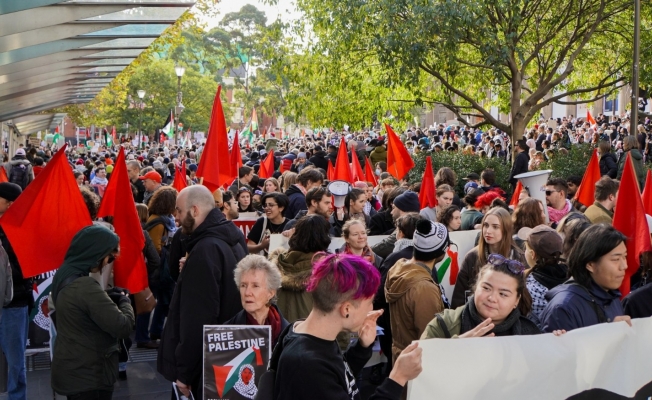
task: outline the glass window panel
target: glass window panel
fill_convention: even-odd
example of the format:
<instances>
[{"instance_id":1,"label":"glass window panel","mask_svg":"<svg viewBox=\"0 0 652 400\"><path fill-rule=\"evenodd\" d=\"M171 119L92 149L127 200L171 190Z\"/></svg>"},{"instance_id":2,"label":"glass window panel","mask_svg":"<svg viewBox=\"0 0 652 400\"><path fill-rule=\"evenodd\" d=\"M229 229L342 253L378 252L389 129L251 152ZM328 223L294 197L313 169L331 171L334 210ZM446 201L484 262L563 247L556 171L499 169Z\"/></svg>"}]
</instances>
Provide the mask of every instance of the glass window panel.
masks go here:
<instances>
[{"instance_id":1,"label":"glass window panel","mask_svg":"<svg viewBox=\"0 0 652 400\"><path fill-rule=\"evenodd\" d=\"M83 37L106 36L128 36L151 35L161 35L165 29L171 25L166 24L131 24L107 29L82 35Z\"/></svg>"},{"instance_id":2,"label":"glass window panel","mask_svg":"<svg viewBox=\"0 0 652 400\"><path fill-rule=\"evenodd\" d=\"M187 9L183 7L138 7L118 12L102 15L81 20L82 21L92 21L96 22L113 21L145 21L149 22L164 21L176 21Z\"/></svg>"},{"instance_id":3,"label":"glass window panel","mask_svg":"<svg viewBox=\"0 0 652 400\"><path fill-rule=\"evenodd\" d=\"M88 45L80 48L85 49L89 48L96 49L101 49L105 48L109 49L130 48L146 48L157 38L122 38L118 39L115 39L96 44Z\"/></svg>"},{"instance_id":4,"label":"glass window panel","mask_svg":"<svg viewBox=\"0 0 652 400\"><path fill-rule=\"evenodd\" d=\"M90 61L81 65L85 66L90 66L113 65L120 65L125 66L130 64L135 58L117 58L115 59L104 59L100 60Z\"/></svg>"}]
</instances>

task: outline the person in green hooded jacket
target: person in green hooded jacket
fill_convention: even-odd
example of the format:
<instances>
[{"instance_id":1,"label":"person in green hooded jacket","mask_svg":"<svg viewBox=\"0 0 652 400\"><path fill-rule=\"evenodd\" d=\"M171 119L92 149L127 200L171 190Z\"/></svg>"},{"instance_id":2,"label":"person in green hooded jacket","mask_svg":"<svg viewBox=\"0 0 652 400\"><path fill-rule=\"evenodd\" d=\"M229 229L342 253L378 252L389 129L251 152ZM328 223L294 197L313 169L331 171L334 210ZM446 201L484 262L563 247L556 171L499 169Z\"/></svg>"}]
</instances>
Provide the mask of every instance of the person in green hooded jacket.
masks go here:
<instances>
[{"instance_id":1,"label":"person in green hooded jacket","mask_svg":"<svg viewBox=\"0 0 652 400\"><path fill-rule=\"evenodd\" d=\"M93 225L81 229L74 237L67 252L63 263L54 276L51 288L51 298L54 303L54 319L57 335L53 347L52 372L52 387L59 394L67 396L69 400L103 399L111 399L118 373L118 339L127 338L134 329L135 317L129 299L124 292L116 291L108 293L104 291L96 280L89 276L89 272L99 272L119 254L119 237L104 226Z\"/></svg>"}]
</instances>

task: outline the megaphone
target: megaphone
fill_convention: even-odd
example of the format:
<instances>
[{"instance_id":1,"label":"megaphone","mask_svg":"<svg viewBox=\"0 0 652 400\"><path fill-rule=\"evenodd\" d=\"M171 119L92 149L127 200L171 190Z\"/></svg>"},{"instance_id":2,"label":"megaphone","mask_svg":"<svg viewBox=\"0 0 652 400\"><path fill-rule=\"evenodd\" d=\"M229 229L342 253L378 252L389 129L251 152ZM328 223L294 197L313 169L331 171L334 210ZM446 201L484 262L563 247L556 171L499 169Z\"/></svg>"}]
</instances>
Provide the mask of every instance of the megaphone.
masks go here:
<instances>
[{"instance_id":1,"label":"megaphone","mask_svg":"<svg viewBox=\"0 0 652 400\"><path fill-rule=\"evenodd\" d=\"M541 170L537 171L533 171L513 176L517 179L521 181L522 186L528 190L530 197L534 198L542 202L544 211L546 218L546 223L550 223L546 201L546 197L545 193L546 187L546 182L548 181L549 177L553 170Z\"/></svg>"},{"instance_id":2,"label":"megaphone","mask_svg":"<svg viewBox=\"0 0 652 400\"><path fill-rule=\"evenodd\" d=\"M336 180L329 183L328 188L334 197L334 207L339 208L344 207L345 203L345 198L351 190L351 186L350 183L342 180Z\"/></svg>"}]
</instances>

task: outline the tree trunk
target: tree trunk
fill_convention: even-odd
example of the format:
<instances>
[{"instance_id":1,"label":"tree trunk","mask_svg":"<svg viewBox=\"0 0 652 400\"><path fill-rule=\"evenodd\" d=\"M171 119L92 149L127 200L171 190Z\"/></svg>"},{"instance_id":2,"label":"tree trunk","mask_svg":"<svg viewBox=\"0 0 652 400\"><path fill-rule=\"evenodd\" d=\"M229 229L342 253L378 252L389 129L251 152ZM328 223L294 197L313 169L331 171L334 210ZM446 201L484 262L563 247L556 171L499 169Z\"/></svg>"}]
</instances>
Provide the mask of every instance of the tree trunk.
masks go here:
<instances>
[{"instance_id":1,"label":"tree trunk","mask_svg":"<svg viewBox=\"0 0 652 400\"><path fill-rule=\"evenodd\" d=\"M512 156L511 158L512 164L515 159L514 155L516 150L517 141L522 139L525 134L525 130L527 126L527 122L525 120L522 116L518 116L518 118L513 117L510 123L511 133L510 132L511 152Z\"/></svg>"}]
</instances>

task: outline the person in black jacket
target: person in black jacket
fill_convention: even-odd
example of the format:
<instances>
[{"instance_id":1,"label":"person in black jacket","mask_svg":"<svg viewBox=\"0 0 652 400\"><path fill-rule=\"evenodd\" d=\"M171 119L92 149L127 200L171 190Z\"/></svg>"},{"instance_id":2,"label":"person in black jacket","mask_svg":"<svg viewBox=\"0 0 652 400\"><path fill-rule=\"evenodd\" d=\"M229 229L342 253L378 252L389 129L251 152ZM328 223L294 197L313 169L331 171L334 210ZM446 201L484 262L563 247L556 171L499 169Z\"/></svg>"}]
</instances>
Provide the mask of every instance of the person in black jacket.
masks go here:
<instances>
[{"instance_id":1,"label":"person in black jacket","mask_svg":"<svg viewBox=\"0 0 652 400\"><path fill-rule=\"evenodd\" d=\"M513 177L517 175L528 172L529 156L528 154L529 148L524 140L518 140L516 148L517 155L511 171L509 177L509 182L515 190L517 183L517 179Z\"/></svg>"},{"instance_id":2,"label":"person in black jacket","mask_svg":"<svg viewBox=\"0 0 652 400\"><path fill-rule=\"evenodd\" d=\"M391 189L384 196L381 210L378 213L371 217L369 227L370 230L369 235L387 235L392 233L395 229L394 218L391 213L393 208L392 205L396 197L397 197L407 190L401 187L396 187Z\"/></svg>"},{"instance_id":3,"label":"person in black jacket","mask_svg":"<svg viewBox=\"0 0 652 400\"><path fill-rule=\"evenodd\" d=\"M616 179L618 171L618 162L615 154L611 152L611 145L609 141L604 140L600 142L598 148L600 172L602 176L607 175L612 179Z\"/></svg>"},{"instance_id":4,"label":"person in black jacket","mask_svg":"<svg viewBox=\"0 0 652 400\"><path fill-rule=\"evenodd\" d=\"M302 210L307 210L305 195L311 188L321 186L324 178L321 172L313 168L305 169L297 176L297 183L290 186L285 193L289 199L289 205L284 211L284 216L289 219L294 219L298 212Z\"/></svg>"},{"instance_id":5,"label":"person in black jacket","mask_svg":"<svg viewBox=\"0 0 652 400\"><path fill-rule=\"evenodd\" d=\"M326 158L326 154L323 150L321 146L318 145L314 147L314 154L309 160L315 167L320 168L326 171L328 170L328 161L330 161Z\"/></svg>"},{"instance_id":6,"label":"person in black jacket","mask_svg":"<svg viewBox=\"0 0 652 400\"><path fill-rule=\"evenodd\" d=\"M328 153L326 157L332 164L334 168L334 165L335 167L338 152L338 148L334 145L330 144L328 147Z\"/></svg>"},{"instance_id":7,"label":"person in black jacket","mask_svg":"<svg viewBox=\"0 0 652 400\"><path fill-rule=\"evenodd\" d=\"M372 345L376 337L376 321L383 311L372 311L372 301L380 283L380 276L377 269L361 257L341 254L329 255L322 253L314 264L307 291L312 292L313 304L312 310L306 320L294 322L282 335L270 363L270 368L276 371L273 397L277 400L316 399L344 399L361 400L361 395L355 380L372 354ZM398 399L408 381L417 377L421 371L422 351L415 342L404 349L389 376L375 391L369 400ZM358 333L358 341L350 346L343 357L336 340L337 334L342 331Z\"/></svg>"},{"instance_id":8,"label":"person in black jacket","mask_svg":"<svg viewBox=\"0 0 652 400\"><path fill-rule=\"evenodd\" d=\"M204 186L196 185L185 188L179 193L176 205L176 219L184 233L188 235L187 244L188 255L177 281L158 353L157 370L167 379L175 383L187 397L191 390L195 399L202 399L202 341L195 338L201 338L204 325L222 324L237 314L242 308L238 291L233 284L235 265L248 254L243 234L231 221L227 221L223 213L214 206L214 199L210 191Z\"/></svg>"}]
</instances>

